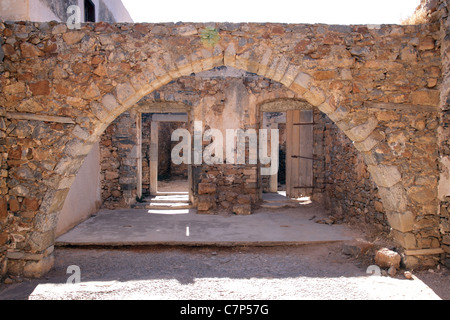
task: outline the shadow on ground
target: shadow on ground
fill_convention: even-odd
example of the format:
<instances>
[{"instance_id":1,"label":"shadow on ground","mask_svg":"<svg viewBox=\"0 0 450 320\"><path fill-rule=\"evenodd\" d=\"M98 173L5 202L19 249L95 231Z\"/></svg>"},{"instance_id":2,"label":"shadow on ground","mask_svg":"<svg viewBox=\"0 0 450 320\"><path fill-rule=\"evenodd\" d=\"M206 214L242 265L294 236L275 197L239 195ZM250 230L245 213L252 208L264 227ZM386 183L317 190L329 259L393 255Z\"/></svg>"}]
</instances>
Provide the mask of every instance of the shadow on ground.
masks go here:
<instances>
[{"instance_id":1,"label":"shadow on ground","mask_svg":"<svg viewBox=\"0 0 450 320\"><path fill-rule=\"evenodd\" d=\"M38 299L135 299L231 299L402 299L449 299L449 275L425 273L427 286L421 280L406 280L400 275L395 278L367 276L367 266L354 259L342 254L342 244L336 244L278 247L236 247L232 248L214 247L132 247L116 249L108 248L57 248L55 255L56 260L55 267L43 280L28 280L3 287L0 291L0 299L5 300ZM81 274L81 285L65 284L71 275L67 273L67 268L72 265L80 266Z\"/></svg>"}]
</instances>

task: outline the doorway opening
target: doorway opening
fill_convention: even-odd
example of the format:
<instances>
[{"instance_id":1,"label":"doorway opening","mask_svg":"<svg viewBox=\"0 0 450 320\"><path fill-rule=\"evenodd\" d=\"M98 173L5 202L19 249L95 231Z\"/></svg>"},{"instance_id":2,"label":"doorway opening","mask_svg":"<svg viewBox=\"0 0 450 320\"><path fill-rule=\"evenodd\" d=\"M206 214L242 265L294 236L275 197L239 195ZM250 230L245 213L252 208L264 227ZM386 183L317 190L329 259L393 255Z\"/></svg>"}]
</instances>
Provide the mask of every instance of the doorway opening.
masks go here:
<instances>
[{"instance_id":1,"label":"doorway opening","mask_svg":"<svg viewBox=\"0 0 450 320\"><path fill-rule=\"evenodd\" d=\"M278 163L278 170L276 174L271 176L264 176L262 184L264 193L269 193L286 192L286 112L263 112L263 121L262 128L268 130L275 129L279 129L279 140ZM268 143L269 147L272 143ZM271 137L269 134L269 140Z\"/></svg>"},{"instance_id":2,"label":"doorway opening","mask_svg":"<svg viewBox=\"0 0 450 320\"><path fill-rule=\"evenodd\" d=\"M279 165L277 173L270 176L262 177L262 197L264 202L278 202L289 201L289 199L295 199L302 202L309 203L313 192L314 186L313 172L314 120L313 110L296 109L274 110L269 110L262 111L262 123L261 128L269 130L278 129L279 137Z\"/></svg>"},{"instance_id":3,"label":"doorway opening","mask_svg":"<svg viewBox=\"0 0 450 320\"><path fill-rule=\"evenodd\" d=\"M173 132L178 129L188 129L188 117L187 113L152 113L148 114L142 114L142 142L143 160L142 164L143 172L143 196L153 196L175 194L189 195L189 165L184 163L176 164L171 160L171 153L174 147L178 142L171 139Z\"/></svg>"},{"instance_id":4,"label":"doorway opening","mask_svg":"<svg viewBox=\"0 0 450 320\"><path fill-rule=\"evenodd\" d=\"M85 22L96 22L96 16L95 7L94 3L90 0L85 0L84 2L84 6Z\"/></svg>"}]
</instances>

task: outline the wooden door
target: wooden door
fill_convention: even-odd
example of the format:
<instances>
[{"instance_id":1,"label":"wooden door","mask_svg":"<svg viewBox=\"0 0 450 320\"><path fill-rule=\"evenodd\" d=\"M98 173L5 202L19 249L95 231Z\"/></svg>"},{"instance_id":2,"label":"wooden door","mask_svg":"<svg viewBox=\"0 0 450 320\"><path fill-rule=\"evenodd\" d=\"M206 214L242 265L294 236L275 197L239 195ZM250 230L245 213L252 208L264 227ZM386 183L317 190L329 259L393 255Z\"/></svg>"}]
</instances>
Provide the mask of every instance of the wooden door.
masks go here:
<instances>
[{"instance_id":1,"label":"wooden door","mask_svg":"<svg viewBox=\"0 0 450 320\"><path fill-rule=\"evenodd\" d=\"M287 140L286 147L286 195L291 198L295 198L312 195L313 185L313 110L288 110L286 117Z\"/></svg>"}]
</instances>

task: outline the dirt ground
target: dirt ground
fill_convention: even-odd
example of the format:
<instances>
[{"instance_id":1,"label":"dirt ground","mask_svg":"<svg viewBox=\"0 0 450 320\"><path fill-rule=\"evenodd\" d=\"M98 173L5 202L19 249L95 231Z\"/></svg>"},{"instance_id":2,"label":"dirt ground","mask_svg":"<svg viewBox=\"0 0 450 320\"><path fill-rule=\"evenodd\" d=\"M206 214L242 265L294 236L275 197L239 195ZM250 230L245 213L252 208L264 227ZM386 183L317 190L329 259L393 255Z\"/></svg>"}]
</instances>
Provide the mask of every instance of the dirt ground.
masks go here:
<instances>
[{"instance_id":1,"label":"dirt ground","mask_svg":"<svg viewBox=\"0 0 450 320\"><path fill-rule=\"evenodd\" d=\"M55 268L42 280L15 279L16 283L0 285L0 300L104 300L243 300L379 300L450 299L450 271L442 267L413 273L413 280L406 280L401 269L395 277L371 275L366 274L369 261L344 254L341 243L302 246L264 247L237 247L233 248L215 247L140 247L118 248L55 248ZM79 266L81 283L66 283L72 274L66 272L71 265Z\"/></svg>"}]
</instances>

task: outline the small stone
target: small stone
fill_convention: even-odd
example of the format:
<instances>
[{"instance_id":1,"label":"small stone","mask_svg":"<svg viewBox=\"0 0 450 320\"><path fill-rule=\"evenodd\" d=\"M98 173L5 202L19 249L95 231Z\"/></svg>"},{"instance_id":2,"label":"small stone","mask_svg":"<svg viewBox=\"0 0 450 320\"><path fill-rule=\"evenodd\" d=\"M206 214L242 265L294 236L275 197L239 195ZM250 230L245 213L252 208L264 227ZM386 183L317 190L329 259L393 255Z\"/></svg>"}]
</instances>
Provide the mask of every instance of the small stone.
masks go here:
<instances>
[{"instance_id":1,"label":"small stone","mask_svg":"<svg viewBox=\"0 0 450 320\"><path fill-rule=\"evenodd\" d=\"M210 183L199 183L198 188L198 193L199 195L210 194L215 194L216 192L216 187L214 184Z\"/></svg>"},{"instance_id":2,"label":"small stone","mask_svg":"<svg viewBox=\"0 0 450 320\"><path fill-rule=\"evenodd\" d=\"M408 279L413 279L413 276L411 272L409 271L405 271L404 274L405 278Z\"/></svg>"},{"instance_id":3,"label":"small stone","mask_svg":"<svg viewBox=\"0 0 450 320\"><path fill-rule=\"evenodd\" d=\"M361 252L361 248L355 245L349 244L344 244L343 246L342 253L346 255L353 256L358 256Z\"/></svg>"},{"instance_id":4,"label":"small stone","mask_svg":"<svg viewBox=\"0 0 450 320\"><path fill-rule=\"evenodd\" d=\"M50 93L50 85L48 81L44 80L40 81L32 83L29 84L30 89L35 96L42 95L49 95Z\"/></svg>"},{"instance_id":5,"label":"small stone","mask_svg":"<svg viewBox=\"0 0 450 320\"><path fill-rule=\"evenodd\" d=\"M392 277L394 277L395 276L397 271L395 267L394 266L390 266L392 267L389 267L388 271L388 275Z\"/></svg>"},{"instance_id":6,"label":"small stone","mask_svg":"<svg viewBox=\"0 0 450 320\"><path fill-rule=\"evenodd\" d=\"M43 56L44 54L39 48L32 44L28 43L24 43L20 45L20 48L22 53L22 57L27 58L29 58L39 56Z\"/></svg>"},{"instance_id":7,"label":"small stone","mask_svg":"<svg viewBox=\"0 0 450 320\"><path fill-rule=\"evenodd\" d=\"M113 197L118 198L122 196L122 192L118 190L115 190L111 192L111 193Z\"/></svg>"},{"instance_id":8,"label":"small stone","mask_svg":"<svg viewBox=\"0 0 450 320\"><path fill-rule=\"evenodd\" d=\"M240 204L251 204L251 197L248 195L239 195L237 199L237 202Z\"/></svg>"},{"instance_id":9,"label":"small stone","mask_svg":"<svg viewBox=\"0 0 450 320\"><path fill-rule=\"evenodd\" d=\"M197 208L199 212L209 213L215 206L215 199L213 196L207 195L201 195L198 197L198 201Z\"/></svg>"},{"instance_id":10,"label":"small stone","mask_svg":"<svg viewBox=\"0 0 450 320\"><path fill-rule=\"evenodd\" d=\"M76 31L72 31L64 34L63 37L64 40L67 44L72 45L77 43L80 41L81 41L85 34L82 32Z\"/></svg>"},{"instance_id":11,"label":"small stone","mask_svg":"<svg viewBox=\"0 0 450 320\"><path fill-rule=\"evenodd\" d=\"M233 206L233 213L235 213L237 215L249 215L252 213L251 210L251 205L247 204L240 204Z\"/></svg>"},{"instance_id":12,"label":"small stone","mask_svg":"<svg viewBox=\"0 0 450 320\"><path fill-rule=\"evenodd\" d=\"M7 277L4 281L4 285L5 284L9 285L7 284L13 284L14 282L14 280L8 277L8 279Z\"/></svg>"}]
</instances>

